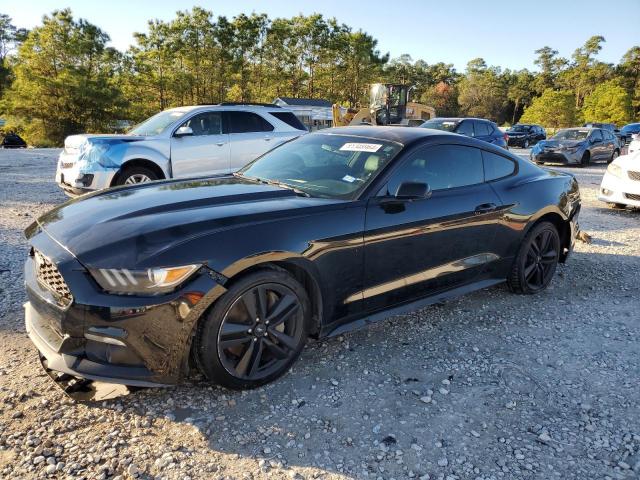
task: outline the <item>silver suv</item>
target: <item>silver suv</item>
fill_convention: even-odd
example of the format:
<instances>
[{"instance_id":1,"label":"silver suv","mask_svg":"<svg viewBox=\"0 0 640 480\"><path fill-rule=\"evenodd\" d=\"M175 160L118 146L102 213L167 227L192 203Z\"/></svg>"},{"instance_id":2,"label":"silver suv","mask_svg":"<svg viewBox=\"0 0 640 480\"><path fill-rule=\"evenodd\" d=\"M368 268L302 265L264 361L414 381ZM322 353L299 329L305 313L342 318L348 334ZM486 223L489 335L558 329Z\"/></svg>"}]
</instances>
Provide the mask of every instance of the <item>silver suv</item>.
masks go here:
<instances>
[{"instance_id":1,"label":"silver suv","mask_svg":"<svg viewBox=\"0 0 640 480\"><path fill-rule=\"evenodd\" d=\"M56 175L56 182L70 197L117 185L140 183L158 179L209 175L233 172L279 144L306 133L306 129L294 114L275 105L255 104L220 104L218 105L180 107L163 111L147 119L126 134L112 135L83 134L66 137L64 150L60 155Z\"/></svg>"}]
</instances>

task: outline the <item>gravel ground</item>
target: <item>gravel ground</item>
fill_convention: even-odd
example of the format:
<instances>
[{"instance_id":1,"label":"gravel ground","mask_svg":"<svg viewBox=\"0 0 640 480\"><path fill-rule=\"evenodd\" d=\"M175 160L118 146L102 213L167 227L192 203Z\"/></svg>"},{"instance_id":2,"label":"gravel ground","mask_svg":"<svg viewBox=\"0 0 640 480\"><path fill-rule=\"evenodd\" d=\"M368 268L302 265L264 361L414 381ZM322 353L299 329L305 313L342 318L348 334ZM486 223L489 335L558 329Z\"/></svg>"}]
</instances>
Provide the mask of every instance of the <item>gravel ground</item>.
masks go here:
<instances>
[{"instance_id":1,"label":"gravel ground","mask_svg":"<svg viewBox=\"0 0 640 480\"><path fill-rule=\"evenodd\" d=\"M23 328L22 264L27 248L21 231L35 218L66 198L53 183L56 150L0 151L0 341L0 478L104 478L231 479L255 478L394 479L580 479L637 478L640 473L640 350L638 340L640 332L640 211L610 211L594 197L605 166L576 170L583 194L582 228L594 237L591 244L580 243L567 265L561 266L550 288L538 296L516 296L499 286L389 320L345 336L309 345L292 371L274 384L247 393L231 392L199 382L170 389L146 389L116 400L94 404L77 404L65 397L43 372Z\"/></svg>"}]
</instances>

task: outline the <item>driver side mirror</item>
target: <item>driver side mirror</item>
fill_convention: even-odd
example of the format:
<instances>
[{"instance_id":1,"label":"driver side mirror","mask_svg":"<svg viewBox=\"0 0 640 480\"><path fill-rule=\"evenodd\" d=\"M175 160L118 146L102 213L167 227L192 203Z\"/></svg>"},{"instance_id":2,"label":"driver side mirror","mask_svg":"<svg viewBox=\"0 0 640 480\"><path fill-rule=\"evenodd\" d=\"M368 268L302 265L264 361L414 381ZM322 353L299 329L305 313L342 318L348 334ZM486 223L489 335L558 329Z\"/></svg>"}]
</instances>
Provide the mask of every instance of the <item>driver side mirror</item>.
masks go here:
<instances>
[{"instance_id":1,"label":"driver side mirror","mask_svg":"<svg viewBox=\"0 0 640 480\"><path fill-rule=\"evenodd\" d=\"M191 127L186 126L182 126L178 128L174 134L175 137L180 138L186 136L191 136L193 135L193 131Z\"/></svg>"},{"instance_id":2,"label":"driver side mirror","mask_svg":"<svg viewBox=\"0 0 640 480\"><path fill-rule=\"evenodd\" d=\"M395 192L394 197L399 200L404 200L425 199L430 197L432 192L428 184L427 183L406 181L400 184Z\"/></svg>"}]
</instances>

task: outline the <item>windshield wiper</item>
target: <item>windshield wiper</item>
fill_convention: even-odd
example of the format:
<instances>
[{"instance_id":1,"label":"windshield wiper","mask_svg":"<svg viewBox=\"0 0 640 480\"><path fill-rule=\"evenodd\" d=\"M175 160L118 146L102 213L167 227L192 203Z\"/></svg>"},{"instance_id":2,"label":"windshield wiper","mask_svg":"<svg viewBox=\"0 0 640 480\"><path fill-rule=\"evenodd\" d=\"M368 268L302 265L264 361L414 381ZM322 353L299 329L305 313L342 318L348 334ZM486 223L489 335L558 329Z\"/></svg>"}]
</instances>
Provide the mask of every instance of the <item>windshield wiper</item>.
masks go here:
<instances>
[{"instance_id":1,"label":"windshield wiper","mask_svg":"<svg viewBox=\"0 0 640 480\"><path fill-rule=\"evenodd\" d=\"M268 185L276 186L287 189L291 190L298 195L306 197L311 197L311 195L306 192L295 187L289 184L283 182L272 180L263 179L258 177L252 177L246 176L239 172L234 172L233 174L234 176L246 179L260 183Z\"/></svg>"}]
</instances>

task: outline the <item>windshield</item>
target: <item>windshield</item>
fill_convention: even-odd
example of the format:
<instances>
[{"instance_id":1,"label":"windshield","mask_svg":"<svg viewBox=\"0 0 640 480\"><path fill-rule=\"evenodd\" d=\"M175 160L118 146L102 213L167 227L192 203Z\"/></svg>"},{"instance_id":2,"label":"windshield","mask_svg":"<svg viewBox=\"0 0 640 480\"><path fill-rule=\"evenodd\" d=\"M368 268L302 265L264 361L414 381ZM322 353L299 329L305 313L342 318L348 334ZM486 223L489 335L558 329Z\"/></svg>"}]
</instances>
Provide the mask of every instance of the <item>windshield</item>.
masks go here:
<instances>
[{"instance_id":1,"label":"windshield","mask_svg":"<svg viewBox=\"0 0 640 480\"><path fill-rule=\"evenodd\" d=\"M185 115L186 111L168 110L159 113L149 118L136 126L127 133L130 135L138 135L147 136L160 134L170 125Z\"/></svg>"},{"instance_id":2,"label":"windshield","mask_svg":"<svg viewBox=\"0 0 640 480\"><path fill-rule=\"evenodd\" d=\"M510 131L517 132L528 132L530 128L529 126L519 125L515 125L509 129Z\"/></svg>"},{"instance_id":3,"label":"windshield","mask_svg":"<svg viewBox=\"0 0 640 480\"><path fill-rule=\"evenodd\" d=\"M452 132L456 129L455 128L459 122L456 120L437 119L433 119L427 121L420 126L423 128L427 128L447 131Z\"/></svg>"},{"instance_id":4,"label":"windshield","mask_svg":"<svg viewBox=\"0 0 640 480\"><path fill-rule=\"evenodd\" d=\"M397 154L402 148L401 144L363 137L318 133L304 136L275 148L241 170L237 175L260 181L279 183L299 190L311 196L346 199L354 199Z\"/></svg>"},{"instance_id":5,"label":"windshield","mask_svg":"<svg viewBox=\"0 0 640 480\"><path fill-rule=\"evenodd\" d=\"M574 130L569 129L565 130L560 130L553 138L557 140L584 140L588 137L590 130L586 129Z\"/></svg>"}]
</instances>

